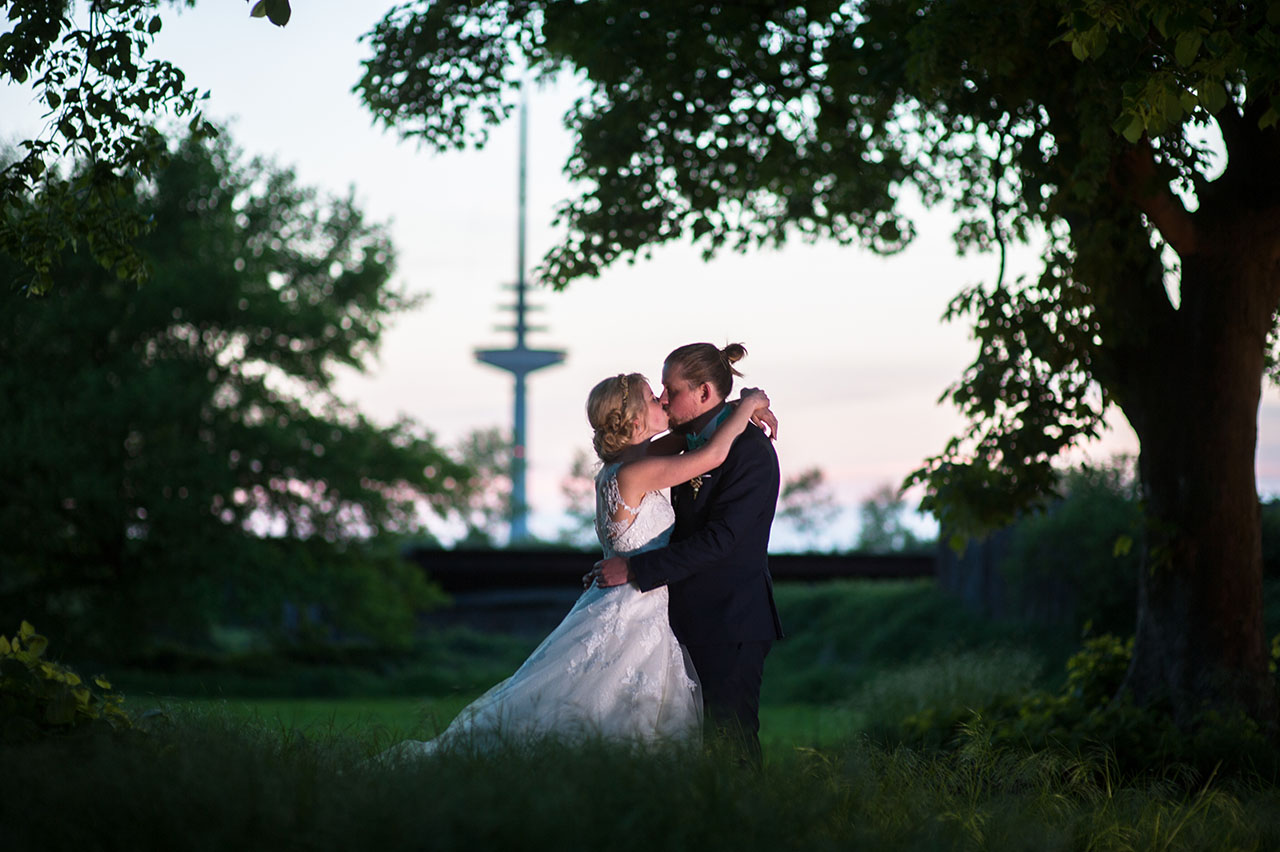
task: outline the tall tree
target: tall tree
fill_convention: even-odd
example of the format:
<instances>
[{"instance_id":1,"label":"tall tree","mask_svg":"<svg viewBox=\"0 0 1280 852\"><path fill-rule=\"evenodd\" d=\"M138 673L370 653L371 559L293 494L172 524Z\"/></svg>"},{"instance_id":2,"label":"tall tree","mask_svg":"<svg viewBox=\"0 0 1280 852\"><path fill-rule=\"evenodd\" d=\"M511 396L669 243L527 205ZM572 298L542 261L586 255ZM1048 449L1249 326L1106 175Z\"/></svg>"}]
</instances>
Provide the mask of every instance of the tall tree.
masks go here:
<instances>
[{"instance_id":1,"label":"tall tree","mask_svg":"<svg viewBox=\"0 0 1280 852\"><path fill-rule=\"evenodd\" d=\"M512 442L508 434L498 427L487 427L473 430L462 437L454 454L470 473L469 477L459 483L457 512L465 527L464 537L458 542L461 547L493 548L509 527L513 508L511 504L512 485L510 474Z\"/></svg>"},{"instance_id":2,"label":"tall tree","mask_svg":"<svg viewBox=\"0 0 1280 852\"><path fill-rule=\"evenodd\" d=\"M800 537L808 540L811 546L815 537L826 531L839 515L840 509L821 469L817 466L804 469L784 479L780 491L776 519L789 526Z\"/></svg>"},{"instance_id":3,"label":"tall tree","mask_svg":"<svg viewBox=\"0 0 1280 852\"><path fill-rule=\"evenodd\" d=\"M415 534L425 512L447 513L469 471L452 461L420 427L406 421L384 428L371 423L333 394L335 369L362 367L392 316L412 303L389 284L394 253L383 228L366 222L350 198L328 199L298 184L291 173L260 161L244 162L226 143L188 140L172 151L154 184L132 201L156 225L140 246L155 275L140 291L86 258L65 257L48 296L31 296L8 287L0 297L0 491L0 614L50 623L69 639L111 644L153 631L197 640L230 598L277 615L282 599L330 605L339 624L374 633L408 627L409 603L423 601L427 589L414 571L363 546L372 534ZM7 275L21 274L13 259L0 257Z\"/></svg>"},{"instance_id":4,"label":"tall tree","mask_svg":"<svg viewBox=\"0 0 1280 852\"><path fill-rule=\"evenodd\" d=\"M884 553L923 550L931 543L922 539L904 521L908 510L902 491L887 483L877 488L859 504L859 531L856 546L857 550L875 553Z\"/></svg>"},{"instance_id":5,"label":"tall tree","mask_svg":"<svg viewBox=\"0 0 1280 852\"><path fill-rule=\"evenodd\" d=\"M1097 434L1109 405L1119 405L1141 441L1140 474L1146 509L1145 564L1129 691L1143 702L1170 701L1180 719L1189 720L1204 703L1241 705L1259 717L1275 718L1276 698L1263 639L1259 530L1254 461L1261 381L1273 359L1274 315L1280 296L1280 5L1236 0L862 0L766 0L744 3L415 0L393 9L367 36L372 53L358 90L377 119L440 149L484 140L485 127L510 114L521 78L567 69L587 87L565 117L576 143L566 167L582 191L560 209L568 235L544 260L542 276L559 286L667 241L690 237L708 251L824 237L892 253L914 236L903 199L953 207L959 248L1004 251L1011 242L1033 240L1045 245L1040 273L968 288L954 302L950 315L973 318L980 354L950 393L972 425L915 475L928 486L926 504L952 529L998 524L1054 487L1053 460L1064 450ZM1210 130L1221 133L1225 169L1203 140Z\"/></svg>"}]
</instances>

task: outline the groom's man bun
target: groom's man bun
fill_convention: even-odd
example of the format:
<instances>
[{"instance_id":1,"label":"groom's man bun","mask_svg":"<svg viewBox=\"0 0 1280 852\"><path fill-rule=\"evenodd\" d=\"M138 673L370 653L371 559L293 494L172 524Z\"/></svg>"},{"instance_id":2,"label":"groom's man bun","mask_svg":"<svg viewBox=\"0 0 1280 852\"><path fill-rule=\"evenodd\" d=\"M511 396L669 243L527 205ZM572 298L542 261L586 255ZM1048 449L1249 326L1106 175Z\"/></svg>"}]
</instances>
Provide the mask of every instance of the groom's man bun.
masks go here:
<instances>
[{"instance_id":1,"label":"groom's man bun","mask_svg":"<svg viewBox=\"0 0 1280 852\"><path fill-rule=\"evenodd\" d=\"M720 349L709 343L694 343L682 346L674 350L668 355L665 364L670 368L676 368L692 388L707 382L711 384L723 398L727 398L732 390L733 376L743 376L733 365L748 353L742 343L731 343Z\"/></svg>"}]
</instances>

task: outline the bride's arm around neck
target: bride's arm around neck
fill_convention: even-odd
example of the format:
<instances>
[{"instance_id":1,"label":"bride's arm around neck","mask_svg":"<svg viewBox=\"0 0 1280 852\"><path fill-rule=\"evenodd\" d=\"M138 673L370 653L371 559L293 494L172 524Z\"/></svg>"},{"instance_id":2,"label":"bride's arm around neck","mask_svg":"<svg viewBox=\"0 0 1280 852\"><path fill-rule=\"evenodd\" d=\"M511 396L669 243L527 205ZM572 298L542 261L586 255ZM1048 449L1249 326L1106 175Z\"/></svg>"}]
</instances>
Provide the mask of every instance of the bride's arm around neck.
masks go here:
<instances>
[{"instance_id":1,"label":"bride's arm around neck","mask_svg":"<svg viewBox=\"0 0 1280 852\"><path fill-rule=\"evenodd\" d=\"M756 411L767 408L769 403L768 397L760 391L741 400L730 415L716 430L708 443L698 449L675 455L658 455L651 452L639 459L624 463L618 472L618 485L622 496L628 504L633 505L646 493L677 485L714 469L723 463L733 442L746 428ZM680 442L684 442L684 436L674 435Z\"/></svg>"}]
</instances>

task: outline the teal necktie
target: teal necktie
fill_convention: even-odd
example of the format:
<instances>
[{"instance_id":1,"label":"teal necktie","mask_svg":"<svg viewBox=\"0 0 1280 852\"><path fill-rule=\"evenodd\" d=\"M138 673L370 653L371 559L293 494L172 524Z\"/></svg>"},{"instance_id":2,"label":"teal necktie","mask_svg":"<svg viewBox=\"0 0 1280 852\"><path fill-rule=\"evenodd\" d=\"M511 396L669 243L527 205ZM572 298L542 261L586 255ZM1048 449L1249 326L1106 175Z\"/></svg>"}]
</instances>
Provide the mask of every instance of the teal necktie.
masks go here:
<instances>
[{"instance_id":1,"label":"teal necktie","mask_svg":"<svg viewBox=\"0 0 1280 852\"><path fill-rule=\"evenodd\" d=\"M726 405L713 421L697 433L685 434L687 450L695 450L707 444L718 427L732 413L733 407Z\"/></svg>"}]
</instances>

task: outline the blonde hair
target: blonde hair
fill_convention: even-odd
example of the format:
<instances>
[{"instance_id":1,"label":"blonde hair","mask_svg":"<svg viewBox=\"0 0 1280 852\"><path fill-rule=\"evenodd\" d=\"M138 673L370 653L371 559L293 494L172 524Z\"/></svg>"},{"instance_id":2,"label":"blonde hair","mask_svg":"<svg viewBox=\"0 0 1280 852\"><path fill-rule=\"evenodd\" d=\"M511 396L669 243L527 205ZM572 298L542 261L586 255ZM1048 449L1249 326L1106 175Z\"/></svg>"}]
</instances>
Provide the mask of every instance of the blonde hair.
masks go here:
<instances>
[{"instance_id":1,"label":"blonde hair","mask_svg":"<svg viewBox=\"0 0 1280 852\"><path fill-rule=\"evenodd\" d=\"M743 375L732 366L747 354L746 348L740 343L731 343L720 349L709 343L694 343L679 347L668 355L665 363L668 368L676 367L691 388L708 382L717 390L722 398L727 398L732 390L733 377Z\"/></svg>"},{"instance_id":2,"label":"blonde hair","mask_svg":"<svg viewBox=\"0 0 1280 852\"><path fill-rule=\"evenodd\" d=\"M636 419L644 416L647 402L644 389L648 380L640 373L618 375L601 381L590 390L586 406L587 418L593 430L593 446L598 457L605 462L613 461L630 444Z\"/></svg>"}]
</instances>

